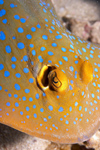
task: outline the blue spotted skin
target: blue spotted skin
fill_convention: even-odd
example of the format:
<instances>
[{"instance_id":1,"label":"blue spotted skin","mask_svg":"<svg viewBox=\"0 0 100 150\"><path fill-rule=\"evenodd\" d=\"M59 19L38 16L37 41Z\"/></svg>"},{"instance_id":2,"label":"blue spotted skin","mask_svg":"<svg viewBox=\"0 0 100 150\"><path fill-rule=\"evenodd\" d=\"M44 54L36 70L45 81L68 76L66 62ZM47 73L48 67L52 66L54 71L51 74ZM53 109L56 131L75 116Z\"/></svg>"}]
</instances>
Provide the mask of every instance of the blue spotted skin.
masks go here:
<instances>
[{"instance_id":1,"label":"blue spotted skin","mask_svg":"<svg viewBox=\"0 0 100 150\"><path fill-rule=\"evenodd\" d=\"M0 0L0 122L27 133L31 135L36 136L50 140L55 142L64 143L76 143L81 142L90 138L97 130L99 126L100 114L100 47L97 46L80 39L80 38L75 36L68 31L63 28L58 19L50 1L51 0L28 0L30 1L21 0L19 3L19 0ZM37 75L43 64L49 64L54 65L65 73L68 79L68 88L63 92L59 92L53 91L49 89L44 92L37 86L36 79ZM82 80L80 76L80 70L82 62L88 60L91 64L93 68L93 80L86 85Z\"/></svg>"}]
</instances>

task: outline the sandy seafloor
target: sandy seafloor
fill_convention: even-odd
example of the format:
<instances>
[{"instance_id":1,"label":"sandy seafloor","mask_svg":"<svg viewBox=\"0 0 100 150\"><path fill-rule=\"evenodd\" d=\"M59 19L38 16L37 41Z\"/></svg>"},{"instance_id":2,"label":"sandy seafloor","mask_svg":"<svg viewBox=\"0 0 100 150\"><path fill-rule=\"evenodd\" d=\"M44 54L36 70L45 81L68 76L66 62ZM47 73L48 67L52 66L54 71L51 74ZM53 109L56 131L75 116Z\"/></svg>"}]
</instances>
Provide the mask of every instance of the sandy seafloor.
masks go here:
<instances>
[{"instance_id":1,"label":"sandy seafloor","mask_svg":"<svg viewBox=\"0 0 100 150\"><path fill-rule=\"evenodd\" d=\"M63 23L63 25L67 28L72 32L84 39L87 40L92 41L90 42L100 43L100 0L96 1L98 0L52 0L53 3L56 9L56 11L60 18ZM0 125L0 150L100 150L100 134L99 129L97 132L91 139L83 143L79 144L68 145L64 144L65 145L50 142L50 141L37 138L26 134L11 128L5 125L1 124Z\"/></svg>"}]
</instances>

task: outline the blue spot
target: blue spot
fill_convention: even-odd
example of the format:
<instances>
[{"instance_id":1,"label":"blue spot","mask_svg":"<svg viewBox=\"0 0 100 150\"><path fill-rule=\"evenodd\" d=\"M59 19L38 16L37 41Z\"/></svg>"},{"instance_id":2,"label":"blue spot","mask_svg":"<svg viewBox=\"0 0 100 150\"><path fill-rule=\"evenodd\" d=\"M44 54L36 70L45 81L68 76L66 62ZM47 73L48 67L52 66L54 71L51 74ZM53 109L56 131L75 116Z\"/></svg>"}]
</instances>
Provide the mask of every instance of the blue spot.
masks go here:
<instances>
[{"instance_id":1,"label":"blue spot","mask_svg":"<svg viewBox=\"0 0 100 150\"><path fill-rule=\"evenodd\" d=\"M30 96L29 101L31 101L32 103L33 99L32 96L31 98Z\"/></svg>"},{"instance_id":2,"label":"blue spot","mask_svg":"<svg viewBox=\"0 0 100 150\"><path fill-rule=\"evenodd\" d=\"M17 107L20 105L16 102L15 105Z\"/></svg>"},{"instance_id":3,"label":"blue spot","mask_svg":"<svg viewBox=\"0 0 100 150\"><path fill-rule=\"evenodd\" d=\"M20 90L20 88L19 84L15 84L14 86L16 90Z\"/></svg>"},{"instance_id":4,"label":"blue spot","mask_svg":"<svg viewBox=\"0 0 100 150\"><path fill-rule=\"evenodd\" d=\"M11 97L12 96L9 92L8 96Z\"/></svg>"},{"instance_id":5,"label":"blue spot","mask_svg":"<svg viewBox=\"0 0 100 150\"><path fill-rule=\"evenodd\" d=\"M59 98L58 94L57 96L57 100Z\"/></svg>"},{"instance_id":6,"label":"blue spot","mask_svg":"<svg viewBox=\"0 0 100 150\"><path fill-rule=\"evenodd\" d=\"M5 48L5 49L7 53L11 53L11 48L8 44Z\"/></svg>"},{"instance_id":7,"label":"blue spot","mask_svg":"<svg viewBox=\"0 0 100 150\"><path fill-rule=\"evenodd\" d=\"M41 47L41 51L43 51L47 49L45 47Z\"/></svg>"},{"instance_id":8,"label":"blue spot","mask_svg":"<svg viewBox=\"0 0 100 150\"><path fill-rule=\"evenodd\" d=\"M0 4L3 4L5 2L2 0L0 0Z\"/></svg>"},{"instance_id":9,"label":"blue spot","mask_svg":"<svg viewBox=\"0 0 100 150\"><path fill-rule=\"evenodd\" d=\"M74 71L74 69L71 65L69 68L70 68L70 71Z\"/></svg>"},{"instance_id":10,"label":"blue spot","mask_svg":"<svg viewBox=\"0 0 100 150\"><path fill-rule=\"evenodd\" d=\"M9 106L10 106L10 102L7 102L6 105Z\"/></svg>"},{"instance_id":11,"label":"blue spot","mask_svg":"<svg viewBox=\"0 0 100 150\"><path fill-rule=\"evenodd\" d=\"M87 118L87 123L89 121Z\"/></svg>"},{"instance_id":12,"label":"blue spot","mask_svg":"<svg viewBox=\"0 0 100 150\"><path fill-rule=\"evenodd\" d=\"M49 119L51 119L51 116L48 116Z\"/></svg>"},{"instance_id":13,"label":"blue spot","mask_svg":"<svg viewBox=\"0 0 100 150\"><path fill-rule=\"evenodd\" d=\"M39 99L39 95L38 92L35 96L36 99Z\"/></svg>"},{"instance_id":14,"label":"blue spot","mask_svg":"<svg viewBox=\"0 0 100 150\"><path fill-rule=\"evenodd\" d=\"M26 101L26 97L24 95L22 98L23 101Z\"/></svg>"},{"instance_id":15,"label":"blue spot","mask_svg":"<svg viewBox=\"0 0 100 150\"><path fill-rule=\"evenodd\" d=\"M10 4L10 7L13 8L15 7L14 4Z\"/></svg>"},{"instance_id":16,"label":"blue spot","mask_svg":"<svg viewBox=\"0 0 100 150\"><path fill-rule=\"evenodd\" d=\"M79 112L82 108L82 107L81 105L79 108Z\"/></svg>"},{"instance_id":17,"label":"blue spot","mask_svg":"<svg viewBox=\"0 0 100 150\"><path fill-rule=\"evenodd\" d=\"M98 72L98 69L97 68L93 69L96 71L94 72Z\"/></svg>"},{"instance_id":18,"label":"blue spot","mask_svg":"<svg viewBox=\"0 0 100 150\"><path fill-rule=\"evenodd\" d=\"M63 110L63 107L61 107L57 110L60 112L64 111Z\"/></svg>"},{"instance_id":19,"label":"blue spot","mask_svg":"<svg viewBox=\"0 0 100 150\"><path fill-rule=\"evenodd\" d=\"M25 36L28 38L26 39L31 39L33 37L29 34Z\"/></svg>"},{"instance_id":20,"label":"blue spot","mask_svg":"<svg viewBox=\"0 0 100 150\"><path fill-rule=\"evenodd\" d=\"M0 86L0 90L2 90L2 86Z\"/></svg>"},{"instance_id":21,"label":"blue spot","mask_svg":"<svg viewBox=\"0 0 100 150\"><path fill-rule=\"evenodd\" d=\"M33 48L35 46L32 44L30 44L30 47Z\"/></svg>"},{"instance_id":22,"label":"blue spot","mask_svg":"<svg viewBox=\"0 0 100 150\"><path fill-rule=\"evenodd\" d=\"M7 23L7 19L3 19L2 21L5 25Z\"/></svg>"},{"instance_id":23,"label":"blue spot","mask_svg":"<svg viewBox=\"0 0 100 150\"><path fill-rule=\"evenodd\" d=\"M30 83L33 83L34 81L31 77L29 80Z\"/></svg>"},{"instance_id":24,"label":"blue spot","mask_svg":"<svg viewBox=\"0 0 100 150\"><path fill-rule=\"evenodd\" d=\"M73 45L70 45L71 48L74 49Z\"/></svg>"},{"instance_id":25,"label":"blue spot","mask_svg":"<svg viewBox=\"0 0 100 150\"><path fill-rule=\"evenodd\" d=\"M92 96L94 99L94 94L92 92Z\"/></svg>"},{"instance_id":26,"label":"blue spot","mask_svg":"<svg viewBox=\"0 0 100 150\"><path fill-rule=\"evenodd\" d=\"M0 40L5 40L6 37L3 31L0 31Z\"/></svg>"},{"instance_id":27,"label":"blue spot","mask_svg":"<svg viewBox=\"0 0 100 150\"><path fill-rule=\"evenodd\" d=\"M49 51L48 53L51 57L53 54L53 52Z\"/></svg>"},{"instance_id":28,"label":"blue spot","mask_svg":"<svg viewBox=\"0 0 100 150\"><path fill-rule=\"evenodd\" d=\"M7 88L6 90L5 88L5 92L8 92Z\"/></svg>"},{"instance_id":29,"label":"blue spot","mask_svg":"<svg viewBox=\"0 0 100 150\"><path fill-rule=\"evenodd\" d=\"M22 18L19 20L23 23L25 23L27 21L23 18Z\"/></svg>"},{"instance_id":30,"label":"blue spot","mask_svg":"<svg viewBox=\"0 0 100 150\"><path fill-rule=\"evenodd\" d=\"M36 105L33 105L34 110L36 107Z\"/></svg>"},{"instance_id":31,"label":"blue spot","mask_svg":"<svg viewBox=\"0 0 100 150\"><path fill-rule=\"evenodd\" d=\"M62 39L62 36L60 35L55 36L56 39Z\"/></svg>"},{"instance_id":32,"label":"blue spot","mask_svg":"<svg viewBox=\"0 0 100 150\"><path fill-rule=\"evenodd\" d=\"M28 56L26 55L22 57L24 58L23 59L24 61L28 61Z\"/></svg>"},{"instance_id":33,"label":"blue spot","mask_svg":"<svg viewBox=\"0 0 100 150\"><path fill-rule=\"evenodd\" d=\"M4 16L6 14L6 10L5 9L1 9L0 12L0 17Z\"/></svg>"},{"instance_id":34,"label":"blue spot","mask_svg":"<svg viewBox=\"0 0 100 150\"><path fill-rule=\"evenodd\" d=\"M49 39L48 38L48 36L44 35L41 37L45 40Z\"/></svg>"},{"instance_id":35,"label":"blue spot","mask_svg":"<svg viewBox=\"0 0 100 150\"><path fill-rule=\"evenodd\" d=\"M21 43L18 43L17 45L19 49L23 49L25 47L23 43L19 42Z\"/></svg>"},{"instance_id":36,"label":"blue spot","mask_svg":"<svg viewBox=\"0 0 100 150\"><path fill-rule=\"evenodd\" d=\"M13 70L14 68L15 70L16 65L14 64L11 65Z\"/></svg>"},{"instance_id":37,"label":"blue spot","mask_svg":"<svg viewBox=\"0 0 100 150\"><path fill-rule=\"evenodd\" d=\"M66 124L70 124L69 123L66 119Z\"/></svg>"},{"instance_id":38,"label":"blue spot","mask_svg":"<svg viewBox=\"0 0 100 150\"><path fill-rule=\"evenodd\" d=\"M74 54L74 51L70 49L69 48L69 52L73 52Z\"/></svg>"},{"instance_id":39,"label":"blue spot","mask_svg":"<svg viewBox=\"0 0 100 150\"><path fill-rule=\"evenodd\" d=\"M71 80L70 83L73 84L73 80Z\"/></svg>"},{"instance_id":40,"label":"blue spot","mask_svg":"<svg viewBox=\"0 0 100 150\"><path fill-rule=\"evenodd\" d=\"M17 98L19 96L16 94L14 94L14 97Z\"/></svg>"},{"instance_id":41,"label":"blue spot","mask_svg":"<svg viewBox=\"0 0 100 150\"><path fill-rule=\"evenodd\" d=\"M31 29L32 32L35 32L36 30L35 26L34 28L33 26Z\"/></svg>"},{"instance_id":42,"label":"blue spot","mask_svg":"<svg viewBox=\"0 0 100 150\"><path fill-rule=\"evenodd\" d=\"M51 112L53 109L53 108L54 107L50 106L48 107Z\"/></svg>"},{"instance_id":43,"label":"blue spot","mask_svg":"<svg viewBox=\"0 0 100 150\"><path fill-rule=\"evenodd\" d=\"M34 50L32 50L32 55L35 56L36 55L36 51Z\"/></svg>"},{"instance_id":44,"label":"blue spot","mask_svg":"<svg viewBox=\"0 0 100 150\"><path fill-rule=\"evenodd\" d=\"M38 59L41 61L39 62L43 62L43 60L41 56L38 56Z\"/></svg>"},{"instance_id":45,"label":"blue spot","mask_svg":"<svg viewBox=\"0 0 100 150\"><path fill-rule=\"evenodd\" d=\"M49 31L50 33L54 33L50 30Z\"/></svg>"},{"instance_id":46,"label":"blue spot","mask_svg":"<svg viewBox=\"0 0 100 150\"><path fill-rule=\"evenodd\" d=\"M93 56L94 55L90 54L90 57L93 58Z\"/></svg>"},{"instance_id":47,"label":"blue spot","mask_svg":"<svg viewBox=\"0 0 100 150\"><path fill-rule=\"evenodd\" d=\"M20 73L16 73L16 77L19 78L21 77Z\"/></svg>"},{"instance_id":48,"label":"blue spot","mask_svg":"<svg viewBox=\"0 0 100 150\"><path fill-rule=\"evenodd\" d=\"M56 43L52 43L53 48L54 47L57 47L57 44Z\"/></svg>"},{"instance_id":49,"label":"blue spot","mask_svg":"<svg viewBox=\"0 0 100 150\"><path fill-rule=\"evenodd\" d=\"M61 47L63 48L60 49L64 52L66 52L66 48Z\"/></svg>"},{"instance_id":50,"label":"blue spot","mask_svg":"<svg viewBox=\"0 0 100 150\"><path fill-rule=\"evenodd\" d=\"M31 62L32 66L34 63L32 60Z\"/></svg>"},{"instance_id":51,"label":"blue spot","mask_svg":"<svg viewBox=\"0 0 100 150\"><path fill-rule=\"evenodd\" d=\"M42 5L44 4L40 3L39 2L40 6L44 6Z\"/></svg>"},{"instance_id":52,"label":"blue spot","mask_svg":"<svg viewBox=\"0 0 100 150\"><path fill-rule=\"evenodd\" d=\"M19 27L18 30L19 33L23 33L24 29L23 31L23 28Z\"/></svg>"},{"instance_id":53,"label":"blue spot","mask_svg":"<svg viewBox=\"0 0 100 150\"><path fill-rule=\"evenodd\" d=\"M95 99L94 102L95 103L97 104L97 101Z\"/></svg>"},{"instance_id":54,"label":"blue spot","mask_svg":"<svg viewBox=\"0 0 100 150\"><path fill-rule=\"evenodd\" d=\"M14 57L12 57L11 60L12 62L16 62L16 58Z\"/></svg>"},{"instance_id":55,"label":"blue spot","mask_svg":"<svg viewBox=\"0 0 100 150\"><path fill-rule=\"evenodd\" d=\"M29 115L27 115L26 118L29 119Z\"/></svg>"},{"instance_id":56,"label":"blue spot","mask_svg":"<svg viewBox=\"0 0 100 150\"><path fill-rule=\"evenodd\" d=\"M43 112L45 110L42 108L40 108L40 111Z\"/></svg>"},{"instance_id":57,"label":"blue spot","mask_svg":"<svg viewBox=\"0 0 100 150\"><path fill-rule=\"evenodd\" d=\"M81 51L78 49L79 54L82 55Z\"/></svg>"},{"instance_id":58,"label":"blue spot","mask_svg":"<svg viewBox=\"0 0 100 150\"><path fill-rule=\"evenodd\" d=\"M86 52L86 49L84 48L82 48L83 52Z\"/></svg>"},{"instance_id":59,"label":"blue spot","mask_svg":"<svg viewBox=\"0 0 100 150\"><path fill-rule=\"evenodd\" d=\"M27 105L26 110L27 111L29 111L29 107Z\"/></svg>"},{"instance_id":60,"label":"blue spot","mask_svg":"<svg viewBox=\"0 0 100 150\"><path fill-rule=\"evenodd\" d=\"M100 88L100 84L98 84L99 89Z\"/></svg>"},{"instance_id":61,"label":"blue spot","mask_svg":"<svg viewBox=\"0 0 100 150\"><path fill-rule=\"evenodd\" d=\"M87 111L87 108L85 108L85 111Z\"/></svg>"},{"instance_id":62,"label":"blue spot","mask_svg":"<svg viewBox=\"0 0 100 150\"><path fill-rule=\"evenodd\" d=\"M48 60L48 63L52 63L52 61L50 60Z\"/></svg>"},{"instance_id":63,"label":"blue spot","mask_svg":"<svg viewBox=\"0 0 100 150\"><path fill-rule=\"evenodd\" d=\"M23 112L21 110L20 114L23 115Z\"/></svg>"},{"instance_id":64,"label":"blue spot","mask_svg":"<svg viewBox=\"0 0 100 150\"><path fill-rule=\"evenodd\" d=\"M29 69L27 68L25 68L23 69L24 73L28 73L29 71Z\"/></svg>"},{"instance_id":65,"label":"blue spot","mask_svg":"<svg viewBox=\"0 0 100 150\"><path fill-rule=\"evenodd\" d=\"M37 28L41 28L42 27L38 24L37 23Z\"/></svg>"},{"instance_id":66,"label":"blue spot","mask_svg":"<svg viewBox=\"0 0 100 150\"><path fill-rule=\"evenodd\" d=\"M47 120L48 119L44 118L44 121L47 122Z\"/></svg>"},{"instance_id":67,"label":"blue spot","mask_svg":"<svg viewBox=\"0 0 100 150\"><path fill-rule=\"evenodd\" d=\"M52 26L51 25L51 29L55 30L56 29Z\"/></svg>"},{"instance_id":68,"label":"blue spot","mask_svg":"<svg viewBox=\"0 0 100 150\"><path fill-rule=\"evenodd\" d=\"M70 90L72 90L73 89L71 85L69 85Z\"/></svg>"},{"instance_id":69,"label":"blue spot","mask_svg":"<svg viewBox=\"0 0 100 150\"><path fill-rule=\"evenodd\" d=\"M60 117L60 121L63 121L62 117L61 119Z\"/></svg>"},{"instance_id":70,"label":"blue spot","mask_svg":"<svg viewBox=\"0 0 100 150\"><path fill-rule=\"evenodd\" d=\"M62 61L59 61L59 64L62 65Z\"/></svg>"},{"instance_id":71,"label":"blue spot","mask_svg":"<svg viewBox=\"0 0 100 150\"><path fill-rule=\"evenodd\" d=\"M45 92L44 94L43 92L43 96L46 96Z\"/></svg>"},{"instance_id":72,"label":"blue spot","mask_svg":"<svg viewBox=\"0 0 100 150\"><path fill-rule=\"evenodd\" d=\"M78 60L77 61L76 59L75 64L78 64Z\"/></svg>"},{"instance_id":73,"label":"blue spot","mask_svg":"<svg viewBox=\"0 0 100 150\"><path fill-rule=\"evenodd\" d=\"M31 91L29 89L25 89L25 93L29 93Z\"/></svg>"},{"instance_id":74,"label":"blue spot","mask_svg":"<svg viewBox=\"0 0 100 150\"><path fill-rule=\"evenodd\" d=\"M79 105L78 104L78 102L75 102L75 106Z\"/></svg>"},{"instance_id":75,"label":"blue spot","mask_svg":"<svg viewBox=\"0 0 100 150\"><path fill-rule=\"evenodd\" d=\"M46 22L48 22L48 19L45 19Z\"/></svg>"},{"instance_id":76,"label":"blue spot","mask_svg":"<svg viewBox=\"0 0 100 150\"><path fill-rule=\"evenodd\" d=\"M34 118L37 118L37 116L38 115L34 114Z\"/></svg>"},{"instance_id":77,"label":"blue spot","mask_svg":"<svg viewBox=\"0 0 100 150\"><path fill-rule=\"evenodd\" d=\"M5 71L4 74L5 77L9 77L10 74L9 71Z\"/></svg>"},{"instance_id":78,"label":"blue spot","mask_svg":"<svg viewBox=\"0 0 100 150\"><path fill-rule=\"evenodd\" d=\"M43 7L43 10L46 14L46 11Z\"/></svg>"},{"instance_id":79,"label":"blue spot","mask_svg":"<svg viewBox=\"0 0 100 150\"><path fill-rule=\"evenodd\" d=\"M13 35L12 39L16 39L15 35L14 37Z\"/></svg>"},{"instance_id":80,"label":"blue spot","mask_svg":"<svg viewBox=\"0 0 100 150\"><path fill-rule=\"evenodd\" d=\"M70 107L69 110L72 111L72 107Z\"/></svg>"},{"instance_id":81,"label":"blue spot","mask_svg":"<svg viewBox=\"0 0 100 150\"><path fill-rule=\"evenodd\" d=\"M75 120L73 123L76 124Z\"/></svg>"},{"instance_id":82,"label":"blue spot","mask_svg":"<svg viewBox=\"0 0 100 150\"><path fill-rule=\"evenodd\" d=\"M65 56L61 57L67 62L68 60L69 59Z\"/></svg>"},{"instance_id":83,"label":"blue spot","mask_svg":"<svg viewBox=\"0 0 100 150\"><path fill-rule=\"evenodd\" d=\"M17 15L15 15L14 18L18 20L21 18Z\"/></svg>"},{"instance_id":84,"label":"blue spot","mask_svg":"<svg viewBox=\"0 0 100 150\"><path fill-rule=\"evenodd\" d=\"M95 82L94 81L93 85L96 86Z\"/></svg>"},{"instance_id":85,"label":"blue spot","mask_svg":"<svg viewBox=\"0 0 100 150\"><path fill-rule=\"evenodd\" d=\"M0 64L0 69L1 71L4 67L3 64Z\"/></svg>"}]
</instances>

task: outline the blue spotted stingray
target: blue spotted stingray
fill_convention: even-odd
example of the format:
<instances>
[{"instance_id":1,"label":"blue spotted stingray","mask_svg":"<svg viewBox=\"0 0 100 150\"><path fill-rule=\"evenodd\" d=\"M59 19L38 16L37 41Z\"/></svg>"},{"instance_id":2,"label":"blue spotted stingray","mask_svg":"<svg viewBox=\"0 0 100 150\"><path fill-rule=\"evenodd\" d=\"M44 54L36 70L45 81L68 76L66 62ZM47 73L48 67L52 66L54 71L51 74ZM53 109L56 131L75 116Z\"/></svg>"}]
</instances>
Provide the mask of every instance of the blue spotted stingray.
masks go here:
<instances>
[{"instance_id":1,"label":"blue spotted stingray","mask_svg":"<svg viewBox=\"0 0 100 150\"><path fill-rule=\"evenodd\" d=\"M100 117L100 46L94 45L77 37L64 28L57 17L50 0L4 0L0 0L0 122L28 134L50 140L54 142L65 143L78 143L88 139L98 130L100 122L99 123Z\"/></svg>"}]
</instances>

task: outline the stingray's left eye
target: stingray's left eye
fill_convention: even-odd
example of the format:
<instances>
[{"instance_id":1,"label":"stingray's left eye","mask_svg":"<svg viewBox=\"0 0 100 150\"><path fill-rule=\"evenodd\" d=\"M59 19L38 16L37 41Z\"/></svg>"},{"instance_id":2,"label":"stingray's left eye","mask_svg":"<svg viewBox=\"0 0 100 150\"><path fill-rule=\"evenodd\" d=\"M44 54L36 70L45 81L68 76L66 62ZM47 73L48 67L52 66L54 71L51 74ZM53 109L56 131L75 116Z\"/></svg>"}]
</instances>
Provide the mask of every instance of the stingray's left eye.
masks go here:
<instances>
[{"instance_id":1,"label":"stingray's left eye","mask_svg":"<svg viewBox=\"0 0 100 150\"><path fill-rule=\"evenodd\" d=\"M58 69L55 69L49 72L51 73L48 74L49 86L49 87L56 91L60 92L65 90L68 86L68 80L65 74L65 73Z\"/></svg>"},{"instance_id":2,"label":"stingray's left eye","mask_svg":"<svg viewBox=\"0 0 100 150\"><path fill-rule=\"evenodd\" d=\"M41 69L37 77L37 83L38 85L43 91L48 89L48 87L51 91L52 90L59 92L66 90L66 89L68 86L68 80L64 72L63 72L54 66L48 65L44 65Z\"/></svg>"},{"instance_id":3,"label":"stingray's left eye","mask_svg":"<svg viewBox=\"0 0 100 150\"><path fill-rule=\"evenodd\" d=\"M56 71L51 71L49 74L48 78L51 78L51 84L52 82L53 86L57 87L55 88L60 88L62 84L58 78L57 75ZM50 76L51 73L51 77Z\"/></svg>"}]
</instances>

